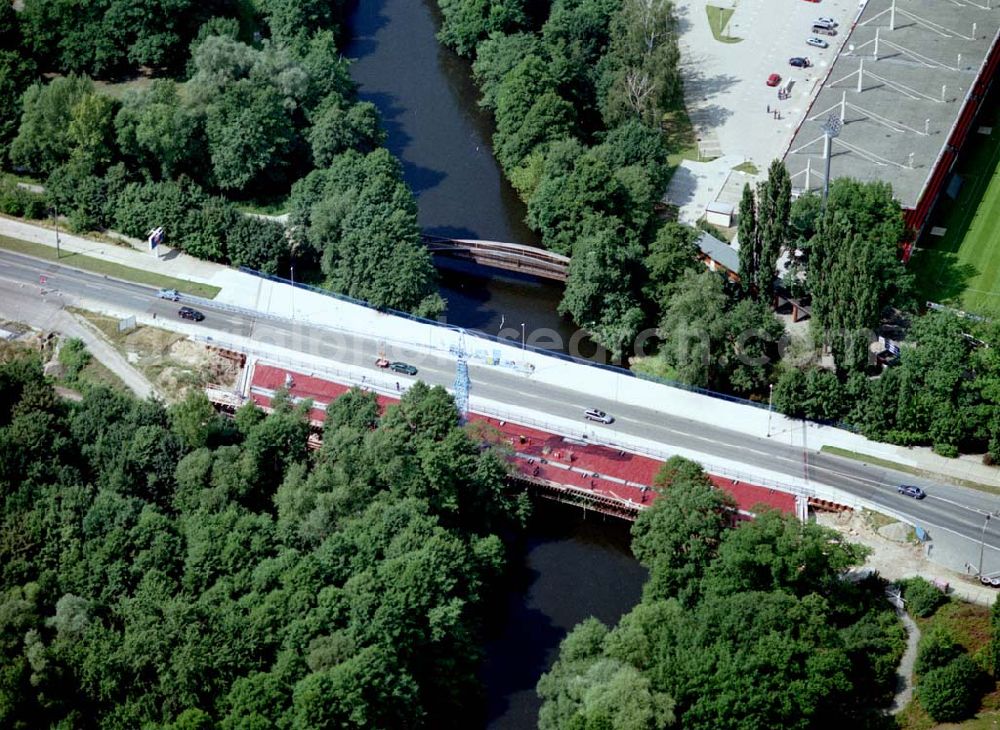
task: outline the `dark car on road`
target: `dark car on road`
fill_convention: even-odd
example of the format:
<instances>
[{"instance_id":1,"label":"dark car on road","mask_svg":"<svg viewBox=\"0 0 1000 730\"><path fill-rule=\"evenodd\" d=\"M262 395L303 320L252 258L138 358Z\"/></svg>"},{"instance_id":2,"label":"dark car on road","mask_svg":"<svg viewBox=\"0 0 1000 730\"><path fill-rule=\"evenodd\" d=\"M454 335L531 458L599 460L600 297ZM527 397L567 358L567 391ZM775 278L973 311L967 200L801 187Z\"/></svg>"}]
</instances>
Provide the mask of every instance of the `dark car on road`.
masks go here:
<instances>
[{"instance_id":1,"label":"dark car on road","mask_svg":"<svg viewBox=\"0 0 1000 730\"><path fill-rule=\"evenodd\" d=\"M389 369L395 372L401 373L412 376L416 375L418 371L416 367L407 363L398 361L390 363Z\"/></svg>"},{"instance_id":2,"label":"dark car on road","mask_svg":"<svg viewBox=\"0 0 1000 730\"><path fill-rule=\"evenodd\" d=\"M200 322L205 318L201 312L190 307L180 307L178 314L179 318Z\"/></svg>"},{"instance_id":3,"label":"dark car on road","mask_svg":"<svg viewBox=\"0 0 1000 730\"><path fill-rule=\"evenodd\" d=\"M922 488L912 485L899 485L897 488L898 493L918 500L925 498L926 494Z\"/></svg>"}]
</instances>

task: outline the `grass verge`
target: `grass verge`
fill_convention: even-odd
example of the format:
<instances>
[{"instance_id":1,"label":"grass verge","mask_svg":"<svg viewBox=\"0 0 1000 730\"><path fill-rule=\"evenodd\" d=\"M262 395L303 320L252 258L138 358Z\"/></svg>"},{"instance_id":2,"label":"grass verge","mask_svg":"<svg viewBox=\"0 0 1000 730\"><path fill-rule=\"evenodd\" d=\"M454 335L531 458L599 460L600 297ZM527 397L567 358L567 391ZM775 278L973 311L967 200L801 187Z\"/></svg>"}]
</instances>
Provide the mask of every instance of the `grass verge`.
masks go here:
<instances>
[{"instance_id":1,"label":"grass verge","mask_svg":"<svg viewBox=\"0 0 1000 730\"><path fill-rule=\"evenodd\" d=\"M0 248L73 267L94 273L161 288L172 288L184 293L210 299L215 297L220 291L219 287L166 276L133 268L72 252L64 252L57 258L57 250L47 245L24 241L0 235Z\"/></svg>"},{"instance_id":2,"label":"grass verge","mask_svg":"<svg viewBox=\"0 0 1000 730\"><path fill-rule=\"evenodd\" d=\"M866 523L875 531L890 524L898 523L898 520L878 512L866 509L862 509L862 515Z\"/></svg>"},{"instance_id":3,"label":"grass verge","mask_svg":"<svg viewBox=\"0 0 1000 730\"><path fill-rule=\"evenodd\" d=\"M714 38L717 41L730 44L741 42L743 39L730 36L725 32L730 19L734 12L733 8L723 8L715 6L706 5L706 11L710 28Z\"/></svg>"},{"instance_id":4,"label":"grass verge","mask_svg":"<svg viewBox=\"0 0 1000 730\"><path fill-rule=\"evenodd\" d=\"M915 467L833 446L823 445L821 452L861 462L910 474L924 478L942 481L996 495L1000 495L1000 487L985 484L925 470Z\"/></svg>"},{"instance_id":5,"label":"grass verge","mask_svg":"<svg viewBox=\"0 0 1000 730\"><path fill-rule=\"evenodd\" d=\"M759 170L756 165L749 161L738 164L732 168L735 171L753 175L759 174Z\"/></svg>"}]
</instances>

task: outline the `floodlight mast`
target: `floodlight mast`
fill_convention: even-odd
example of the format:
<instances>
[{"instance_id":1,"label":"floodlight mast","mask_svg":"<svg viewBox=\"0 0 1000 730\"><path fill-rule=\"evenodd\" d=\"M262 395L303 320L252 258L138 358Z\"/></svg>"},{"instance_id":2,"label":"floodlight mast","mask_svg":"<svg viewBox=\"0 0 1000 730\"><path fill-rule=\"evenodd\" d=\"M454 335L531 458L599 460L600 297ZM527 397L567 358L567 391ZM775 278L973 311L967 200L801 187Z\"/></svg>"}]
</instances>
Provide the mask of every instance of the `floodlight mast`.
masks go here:
<instances>
[{"instance_id":1,"label":"floodlight mast","mask_svg":"<svg viewBox=\"0 0 1000 730\"><path fill-rule=\"evenodd\" d=\"M840 134L844 123L835 115L831 114L823 125L822 129L824 136L824 151L823 153L825 166L822 201L825 206L828 197L831 171L831 156L832 140Z\"/></svg>"}]
</instances>

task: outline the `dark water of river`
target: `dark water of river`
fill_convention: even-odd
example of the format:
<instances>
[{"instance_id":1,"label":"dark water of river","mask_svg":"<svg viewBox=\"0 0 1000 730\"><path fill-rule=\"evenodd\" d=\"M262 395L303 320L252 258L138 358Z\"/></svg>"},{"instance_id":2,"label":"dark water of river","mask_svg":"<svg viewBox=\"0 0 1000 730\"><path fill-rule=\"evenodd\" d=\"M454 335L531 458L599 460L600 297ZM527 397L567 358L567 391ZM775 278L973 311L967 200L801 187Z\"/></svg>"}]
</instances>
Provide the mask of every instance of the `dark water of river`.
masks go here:
<instances>
[{"instance_id":1,"label":"dark water of river","mask_svg":"<svg viewBox=\"0 0 1000 730\"><path fill-rule=\"evenodd\" d=\"M405 178L417 197L420 225L425 232L446 236L538 244L538 238L524 223L525 207L503 176L491 150L492 119L477 106L478 93L471 79L470 65L439 45L435 37L440 20L432 0L359 0L349 28L350 42L343 53L354 61L350 72L360 87L360 97L377 105L388 135L386 146L402 161ZM497 334L503 325L514 328L503 335L518 340L523 322L527 333L545 328L556 332L566 348L578 328L555 311L563 292L561 284L458 263L441 268L442 295L448 300L447 319L451 324Z\"/></svg>"},{"instance_id":2,"label":"dark water of river","mask_svg":"<svg viewBox=\"0 0 1000 730\"><path fill-rule=\"evenodd\" d=\"M592 615L611 627L638 602L647 573L635 560L630 551L629 523L538 499L527 533L523 552L518 558L513 584L503 598L506 602L497 635L486 645L486 660L482 673L487 695L485 726L491 730L526 730L537 727L537 715L541 704L535 693L536 682L557 657L559 643L574 626Z\"/></svg>"},{"instance_id":3,"label":"dark water of river","mask_svg":"<svg viewBox=\"0 0 1000 730\"><path fill-rule=\"evenodd\" d=\"M522 222L525 209L505 180L490 150L491 120L476 106L477 93L470 79L469 65L440 47L434 36L440 22L431 0L359 0L355 11L345 55L356 60L351 70L362 97L379 107L388 133L387 146L403 163L406 180L417 195L420 223L425 231L445 235L537 244L537 239ZM519 554L514 556L514 582L495 599L504 603L494 613L496 635L488 642L482 676L486 689L486 715L479 724L494 730L536 728L539 703L534 691L538 680L555 659L559 642L576 624L591 615L611 625L638 602L646 572L630 554L628 526L618 520L585 514L576 509L539 501ZM451 323L520 341L523 323L528 345L544 329L568 346L577 329L556 313L563 286L530 277L509 275L456 261L441 268L442 293L449 302L447 320ZM581 355L593 348L584 340Z\"/></svg>"}]
</instances>

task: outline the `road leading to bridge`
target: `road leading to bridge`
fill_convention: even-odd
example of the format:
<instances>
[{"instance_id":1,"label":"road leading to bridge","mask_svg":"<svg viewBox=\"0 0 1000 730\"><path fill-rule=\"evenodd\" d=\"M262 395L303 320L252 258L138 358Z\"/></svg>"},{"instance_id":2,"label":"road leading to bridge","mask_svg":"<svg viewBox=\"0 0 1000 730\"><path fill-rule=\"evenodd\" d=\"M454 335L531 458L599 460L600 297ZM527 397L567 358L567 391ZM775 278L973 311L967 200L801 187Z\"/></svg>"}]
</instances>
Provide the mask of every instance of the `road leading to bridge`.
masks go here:
<instances>
[{"instance_id":1,"label":"road leading to bridge","mask_svg":"<svg viewBox=\"0 0 1000 730\"><path fill-rule=\"evenodd\" d=\"M705 458L739 462L750 467L788 475L787 481L832 487L900 515L934 534L938 529L966 539L967 561L976 565L985 512L1000 510L1000 497L921 478L811 450L803 429L794 429L764 439L647 409L616 402L612 393L605 399L588 398L571 390L538 383L520 374L472 364L470 368L473 395L535 411L543 416L581 420L585 408L597 407L615 415L617 420L601 434L612 440L619 434L655 441L667 447L705 454ZM33 286L46 301L85 299L122 314L155 315L165 326L224 340L227 336L248 337L263 348L271 345L375 371L374 360L384 345L376 336L357 335L269 317L261 317L208 302L197 304L207 318L197 325L178 321L176 304L156 298L155 289L0 250L0 280L0 288ZM388 356L416 364L424 382L450 387L455 377L454 357L389 347ZM1000 516L990 521L985 534L988 571L1000 569ZM923 486L930 496L920 502L897 494L895 487L903 482ZM38 285L40 275L46 278L45 286Z\"/></svg>"}]
</instances>

